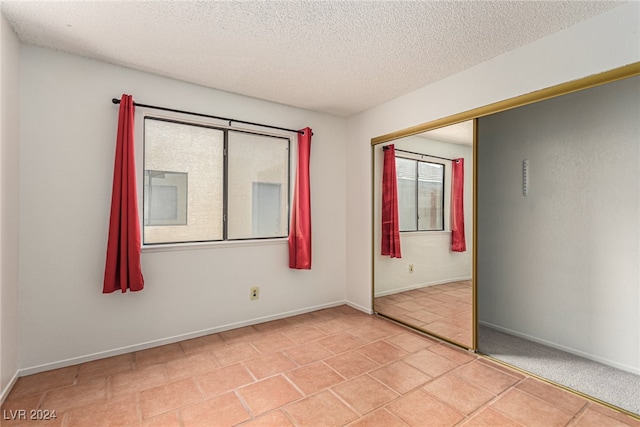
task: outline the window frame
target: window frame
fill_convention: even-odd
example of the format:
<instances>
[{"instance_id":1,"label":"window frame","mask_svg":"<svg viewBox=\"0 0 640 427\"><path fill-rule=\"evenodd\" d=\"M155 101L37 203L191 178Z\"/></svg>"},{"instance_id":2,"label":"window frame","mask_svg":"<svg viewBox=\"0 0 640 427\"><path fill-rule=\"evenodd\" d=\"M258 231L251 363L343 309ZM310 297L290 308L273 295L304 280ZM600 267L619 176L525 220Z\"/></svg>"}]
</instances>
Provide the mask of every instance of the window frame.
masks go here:
<instances>
[{"instance_id":1,"label":"window frame","mask_svg":"<svg viewBox=\"0 0 640 427\"><path fill-rule=\"evenodd\" d=\"M142 173L142 192L139 196L139 200L142 206L140 218L141 234L141 245L143 249L156 249L180 247L188 248L224 244L250 244L254 242L268 243L279 242L287 239L290 232L290 221L292 197L292 137L280 134L249 129L234 128L227 126L179 118L145 114L142 118L142 157L141 161ZM144 177L146 170L147 138L146 130L147 120L152 120L181 125L200 127L223 132L223 155L222 174L223 178L222 189L222 238L214 240L197 240L162 242L145 242L144 233L145 223L144 218L145 204L145 193ZM253 135L286 141L287 158L286 179L286 215L285 234L277 236L233 238L228 238L229 172L229 135L231 133ZM187 203L187 212L190 207Z\"/></svg>"},{"instance_id":2,"label":"window frame","mask_svg":"<svg viewBox=\"0 0 640 427\"><path fill-rule=\"evenodd\" d=\"M399 233L413 233L436 232L441 232L446 231L445 216L446 184L446 164L435 161L425 160L403 155L399 155L396 151L395 159L399 158L406 160L414 161L416 170L415 177L415 229L405 230L400 229ZM418 167L419 163L424 163L442 166L442 185L441 206L441 228L437 229L420 229L420 214L419 216L420 206L419 202L420 198L419 190L420 192ZM398 179L397 172L396 173L396 179ZM399 217L401 216L399 211L398 213ZM399 205L397 209L401 209Z\"/></svg>"}]
</instances>

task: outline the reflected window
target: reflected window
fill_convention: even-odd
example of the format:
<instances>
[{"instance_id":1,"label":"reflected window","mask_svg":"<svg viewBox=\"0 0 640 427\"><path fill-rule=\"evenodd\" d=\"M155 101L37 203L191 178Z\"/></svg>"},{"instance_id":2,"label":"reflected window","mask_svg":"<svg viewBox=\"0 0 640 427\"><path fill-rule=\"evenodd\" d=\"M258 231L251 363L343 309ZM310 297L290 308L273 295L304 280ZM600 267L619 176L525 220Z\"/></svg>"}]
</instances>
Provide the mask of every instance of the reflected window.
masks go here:
<instances>
[{"instance_id":1,"label":"reflected window","mask_svg":"<svg viewBox=\"0 0 640 427\"><path fill-rule=\"evenodd\" d=\"M188 173L149 170L145 170L144 185L144 222L145 226L180 225L187 225L187 191Z\"/></svg>"},{"instance_id":2,"label":"reflected window","mask_svg":"<svg viewBox=\"0 0 640 427\"><path fill-rule=\"evenodd\" d=\"M437 163L399 157L396 157L396 168L398 193L399 226L401 231L439 231L444 230L444 165Z\"/></svg>"}]
</instances>

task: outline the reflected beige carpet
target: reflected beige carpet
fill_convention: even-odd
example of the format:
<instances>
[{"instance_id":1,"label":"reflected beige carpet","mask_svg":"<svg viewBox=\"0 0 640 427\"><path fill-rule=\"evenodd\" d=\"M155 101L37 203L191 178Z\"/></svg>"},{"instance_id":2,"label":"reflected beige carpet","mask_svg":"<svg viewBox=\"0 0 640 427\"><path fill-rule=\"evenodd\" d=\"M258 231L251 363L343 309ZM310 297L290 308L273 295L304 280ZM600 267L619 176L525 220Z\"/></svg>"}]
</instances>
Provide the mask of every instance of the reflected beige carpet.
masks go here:
<instances>
[{"instance_id":1,"label":"reflected beige carpet","mask_svg":"<svg viewBox=\"0 0 640 427\"><path fill-rule=\"evenodd\" d=\"M499 360L574 390L578 391L636 414L640 415L640 376L635 374L606 365L550 347L501 332L483 325L479 325L478 347L480 352Z\"/></svg>"}]
</instances>

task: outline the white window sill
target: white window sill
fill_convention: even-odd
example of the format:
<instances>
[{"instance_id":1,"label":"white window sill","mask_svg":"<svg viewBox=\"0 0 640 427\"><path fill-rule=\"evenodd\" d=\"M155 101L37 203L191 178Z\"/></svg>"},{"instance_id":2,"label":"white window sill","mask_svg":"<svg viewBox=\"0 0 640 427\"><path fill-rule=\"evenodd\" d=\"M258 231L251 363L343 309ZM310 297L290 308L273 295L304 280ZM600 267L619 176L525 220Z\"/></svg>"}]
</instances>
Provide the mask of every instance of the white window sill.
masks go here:
<instances>
[{"instance_id":1,"label":"white window sill","mask_svg":"<svg viewBox=\"0 0 640 427\"><path fill-rule=\"evenodd\" d=\"M166 252L175 251L209 249L217 249L235 247L250 247L276 245L285 245L288 241L287 237L282 238L268 239L238 240L230 241L203 242L183 243L162 244L152 245L143 245L141 249L142 253Z\"/></svg>"},{"instance_id":2,"label":"white window sill","mask_svg":"<svg viewBox=\"0 0 640 427\"><path fill-rule=\"evenodd\" d=\"M435 231L406 231L402 232L402 230L400 233L403 238L406 237L421 237L430 236L447 235L451 234L451 230L439 230Z\"/></svg>"}]
</instances>

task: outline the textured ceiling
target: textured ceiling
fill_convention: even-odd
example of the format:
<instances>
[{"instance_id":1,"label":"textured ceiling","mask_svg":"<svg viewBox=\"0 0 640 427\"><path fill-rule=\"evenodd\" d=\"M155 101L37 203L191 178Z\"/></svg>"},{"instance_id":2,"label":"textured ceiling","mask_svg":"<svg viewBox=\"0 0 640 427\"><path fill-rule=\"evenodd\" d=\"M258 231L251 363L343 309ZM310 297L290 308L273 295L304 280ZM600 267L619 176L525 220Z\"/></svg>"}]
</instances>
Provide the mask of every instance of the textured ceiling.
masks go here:
<instances>
[{"instance_id":1,"label":"textured ceiling","mask_svg":"<svg viewBox=\"0 0 640 427\"><path fill-rule=\"evenodd\" d=\"M598 1L420 1L416 2L340 1L247 2L241 1L1 1L2 11L22 42L55 49L231 92L341 116L349 116L429 84L609 10L621 3Z\"/></svg>"},{"instance_id":2,"label":"textured ceiling","mask_svg":"<svg viewBox=\"0 0 640 427\"><path fill-rule=\"evenodd\" d=\"M473 120L467 121L447 126L418 134L418 136L429 139L450 143L473 146Z\"/></svg>"}]
</instances>

